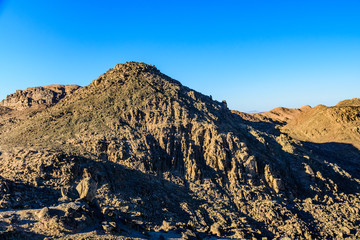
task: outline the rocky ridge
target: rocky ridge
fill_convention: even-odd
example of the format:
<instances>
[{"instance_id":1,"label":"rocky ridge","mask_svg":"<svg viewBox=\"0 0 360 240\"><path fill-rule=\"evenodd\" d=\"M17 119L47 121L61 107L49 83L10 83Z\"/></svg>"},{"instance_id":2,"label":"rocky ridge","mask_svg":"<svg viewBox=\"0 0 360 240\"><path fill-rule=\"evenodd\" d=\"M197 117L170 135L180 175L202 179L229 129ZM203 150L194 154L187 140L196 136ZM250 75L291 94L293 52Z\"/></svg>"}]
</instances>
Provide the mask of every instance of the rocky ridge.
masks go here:
<instances>
[{"instance_id":1,"label":"rocky ridge","mask_svg":"<svg viewBox=\"0 0 360 240\"><path fill-rule=\"evenodd\" d=\"M4 211L0 220L1 236L30 236L34 238L50 237L80 239L91 234L101 238L165 238L170 233L186 239L202 239L210 236L233 238L274 238L289 237L293 239L342 238L356 239L360 236L359 197L359 152L347 145L325 146L310 142L304 142L291 138L270 119L240 116L231 112L224 102L214 101L209 97L183 86L177 81L163 74L153 66L142 63L131 62L117 65L85 87L79 88L67 97L25 119L14 119L0 127L0 191L2 195L0 206ZM343 161L344 153L347 160Z\"/></svg>"},{"instance_id":2,"label":"rocky ridge","mask_svg":"<svg viewBox=\"0 0 360 240\"><path fill-rule=\"evenodd\" d=\"M358 106L356 107L360 106L360 99L358 98L352 98L354 99L350 99L339 102L336 106L340 107L343 106Z\"/></svg>"},{"instance_id":3,"label":"rocky ridge","mask_svg":"<svg viewBox=\"0 0 360 240\"><path fill-rule=\"evenodd\" d=\"M76 85L49 85L42 87L35 87L27 88L25 91L19 90L12 94L7 96L6 98L0 102L0 106L8 108L15 110L22 110L37 107L50 106L58 102L67 95L71 94L80 87Z\"/></svg>"}]
</instances>

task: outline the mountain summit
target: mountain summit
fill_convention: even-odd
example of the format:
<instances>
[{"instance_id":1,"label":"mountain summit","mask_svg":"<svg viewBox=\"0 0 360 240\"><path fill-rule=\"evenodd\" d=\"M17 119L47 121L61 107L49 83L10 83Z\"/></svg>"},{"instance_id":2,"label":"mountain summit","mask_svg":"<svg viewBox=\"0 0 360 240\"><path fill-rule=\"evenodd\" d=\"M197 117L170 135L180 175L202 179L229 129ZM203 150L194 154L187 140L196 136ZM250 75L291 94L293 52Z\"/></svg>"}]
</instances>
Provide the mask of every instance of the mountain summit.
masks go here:
<instances>
[{"instance_id":1,"label":"mountain summit","mask_svg":"<svg viewBox=\"0 0 360 240\"><path fill-rule=\"evenodd\" d=\"M3 106L0 110L0 184L2 216L5 220L0 225L3 236L31 237L40 239L44 236L77 239L100 234L99 238L165 238L172 236L190 239L201 239L212 236L233 238L288 237L296 239L360 237L359 196L360 179L359 172L360 152L349 144L302 142L279 130L279 126L273 121L230 112L225 102L220 102L184 86L179 82L163 74L153 66L142 63L129 62L124 64L118 64L85 87L78 88L60 99L36 111L19 114L19 109ZM35 222L29 225L27 221Z\"/></svg>"}]
</instances>

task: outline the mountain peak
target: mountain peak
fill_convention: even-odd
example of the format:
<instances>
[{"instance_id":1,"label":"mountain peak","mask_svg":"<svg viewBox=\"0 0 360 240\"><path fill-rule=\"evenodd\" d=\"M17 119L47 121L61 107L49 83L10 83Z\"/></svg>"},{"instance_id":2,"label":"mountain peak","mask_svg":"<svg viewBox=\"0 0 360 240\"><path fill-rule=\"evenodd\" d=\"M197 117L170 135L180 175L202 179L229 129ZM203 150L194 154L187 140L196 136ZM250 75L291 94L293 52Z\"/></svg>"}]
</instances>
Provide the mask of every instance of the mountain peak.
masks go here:
<instances>
[{"instance_id":1,"label":"mountain peak","mask_svg":"<svg viewBox=\"0 0 360 240\"><path fill-rule=\"evenodd\" d=\"M95 80L91 83L96 87L101 84L106 83L114 84L112 83L124 83L125 81L134 80L138 81L143 79L143 77L147 77L151 75L160 75L164 76L154 65L150 65L142 62L136 62L130 61L132 62L120 63L116 64L113 69L111 68L103 74L101 75ZM166 78L170 79L169 77Z\"/></svg>"},{"instance_id":2,"label":"mountain peak","mask_svg":"<svg viewBox=\"0 0 360 240\"><path fill-rule=\"evenodd\" d=\"M128 71L140 70L141 71L160 71L153 65L147 64L143 62L139 62L132 61L124 63L119 63L115 65L114 69L116 70L120 70L125 72Z\"/></svg>"}]
</instances>

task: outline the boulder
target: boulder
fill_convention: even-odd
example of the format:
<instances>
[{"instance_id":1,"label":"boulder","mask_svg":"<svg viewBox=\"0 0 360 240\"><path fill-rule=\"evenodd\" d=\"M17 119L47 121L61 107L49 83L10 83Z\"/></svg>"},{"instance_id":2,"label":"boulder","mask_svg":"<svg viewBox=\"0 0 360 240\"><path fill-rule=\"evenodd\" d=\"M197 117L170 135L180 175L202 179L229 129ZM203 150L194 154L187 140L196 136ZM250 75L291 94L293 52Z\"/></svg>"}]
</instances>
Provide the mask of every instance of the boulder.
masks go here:
<instances>
[{"instance_id":1,"label":"boulder","mask_svg":"<svg viewBox=\"0 0 360 240\"><path fill-rule=\"evenodd\" d=\"M96 195L97 188L97 184L91 177L87 177L82 180L81 181L77 186L76 189L78 192L80 199L82 199L88 202L92 202L94 199Z\"/></svg>"}]
</instances>

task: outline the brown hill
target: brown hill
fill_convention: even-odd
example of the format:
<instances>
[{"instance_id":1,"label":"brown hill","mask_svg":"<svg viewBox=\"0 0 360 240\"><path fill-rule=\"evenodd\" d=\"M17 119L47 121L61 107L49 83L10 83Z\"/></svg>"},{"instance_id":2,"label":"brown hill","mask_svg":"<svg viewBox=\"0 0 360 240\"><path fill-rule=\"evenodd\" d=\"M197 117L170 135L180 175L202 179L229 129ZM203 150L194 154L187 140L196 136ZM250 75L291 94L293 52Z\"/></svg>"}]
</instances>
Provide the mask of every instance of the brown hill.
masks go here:
<instances>
[{"instance_id":1,"label":"brown hill","mask_svg":"<svg viewBox=\"0 0 360 240\"><path fill-rule=\"evenodd\" d=\"M254 114L241 112L240 111L232 110L232 112L240 116L244 119L248 120L252 122L260 122L258 121L267 122L274 122L272 123L278 122L279 124L283 124L297 117L308 110L311 109L311 106L307 105L304 106L298 109L294 108L289 108L279 107L271 110L267 112L255 113Z\"/></svg>"},{"instance_id":2,"label":"brown hill","mask_svg":"<svg viewBox=\"0 0 360 240\"><path fill-rule=\"evenodd\" d=\"M253 117L264 120L269 119L273 121L281 122L283 126L281 130L293 138L299 140L320 143L335 142L351 144L360 149L360 110L359 99L355 98L354 99L341 101L335 107L327 107L323 105L319 105L313 108L306 106L299 109L277 108L265 113L257 114Z\"/></svg>"},{"instance_id":3,"label":"brown hill","mask_svg":"<svg viewBox=\"0 0 360 240\"><path fill-rule=\"evenodd\" d=\"M267 112L256 114L256 116L261 117L267 119L271 119L275 121L283 122L287 122L295 118L301 114L302 113L307 111L311 109L312 108L308 105L306 105L298 109L293 109L281 107L276 108Z\"/></svg>"},{"instance_id":4,"label":"brown hill","mask_svg":"<svg viewBox=\"0 0 360 240\"><path fill-rule=\"evenodd\" d=\"M276 125L270 121L251 120L233 113L223 104L184 86L162 73L153 66L142 63L129 62L117 65L89 84L34 115L6 123L0 127L0 169L1 215L4 220L0 225L3 236L42 238L46 236L74 239L81 239L90 235L105 234L98 238L119 238L123 236L143 238L165 238L173 234L179 238L200 239L212 236L233 238L288 237L295 239L359 237L360 208L359 151L347 145L327 146L296 141L279 132ZM342 163L343 156L352 165Z\"/></svg>"},{"instance_id":5,"label":"brown hill","mask_svg":"<svg viewBox=\"0 0 360 240\"><path fill-rule=\"evenodd\" d=\"M344 106L326 107L320 105L290 121L288 123L283 129L293 137L301 140L321 143L330 142L350 143L360 149L360 107L352 106Z\"/></svg>"}]
</instances>

